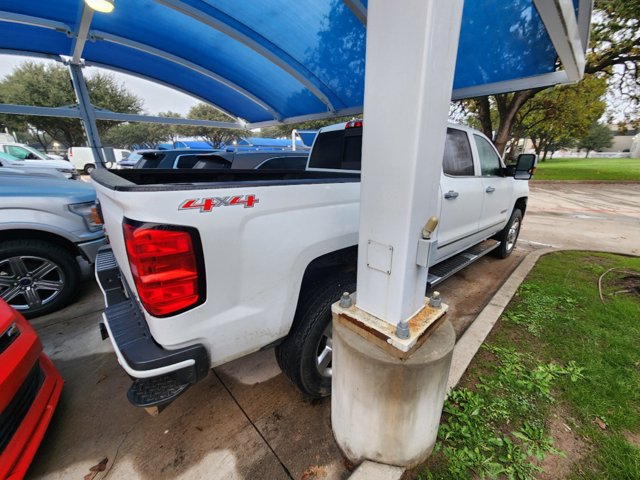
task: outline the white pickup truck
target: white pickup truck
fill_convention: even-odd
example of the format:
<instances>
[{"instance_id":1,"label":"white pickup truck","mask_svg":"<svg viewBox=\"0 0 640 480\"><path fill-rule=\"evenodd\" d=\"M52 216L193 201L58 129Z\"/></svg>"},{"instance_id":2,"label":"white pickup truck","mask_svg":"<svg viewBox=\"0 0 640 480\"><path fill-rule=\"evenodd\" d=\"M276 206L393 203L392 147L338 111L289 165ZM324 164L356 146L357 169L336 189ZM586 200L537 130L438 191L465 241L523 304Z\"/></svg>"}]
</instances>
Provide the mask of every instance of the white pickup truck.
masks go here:
<instances>
[{"instance_id":1,"label":"white pickup truck","mask_svg":"<svg viewBox=\"0 0 640 480\"><path fill-rule=\"evenodd\" d=\"M319 396L330 394L331 356L331 306L344 290L355 291L359 212L362 121L354 121L323 128L316 138L305 171L174 170L140 169L114 171L96 170L92 174L110 244L99 251L95 272L105 296L103 335L110 337L120 364L134 380L127 396L135 406L164 407L188 387L208 374L209 368L274 345L281 369L306 395ZM441 220L434 234L438 249L431 261L429 283L434 284L491 250L504 258L513 250L527 205L528 181L535 167L535 155L520 156L517 167L505 167L492 143L479 132L451 124L448 129L437 209ZM392 176L394 159L389 159L389 171Z\"/></svg>"}]
</instances>

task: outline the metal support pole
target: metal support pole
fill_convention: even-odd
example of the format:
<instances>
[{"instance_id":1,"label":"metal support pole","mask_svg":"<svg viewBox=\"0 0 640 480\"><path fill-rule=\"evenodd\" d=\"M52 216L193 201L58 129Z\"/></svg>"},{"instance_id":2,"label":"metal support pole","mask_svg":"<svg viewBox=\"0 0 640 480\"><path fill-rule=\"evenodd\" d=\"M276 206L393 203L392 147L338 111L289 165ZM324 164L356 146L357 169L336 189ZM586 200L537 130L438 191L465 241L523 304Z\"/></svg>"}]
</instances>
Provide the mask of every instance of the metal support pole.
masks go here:
<instances>
[{"instance_id":1,"label":"metal support pole","mask_svg":"<svg viewBox=\"0 0 640 480\"><path fill-rule=\"evenodd\" d=\"M92 150L93 155L96 168L104 168L104 160L102 146L96 123L95 112L89 96L81 65L70 63L68 66L79 107L79 111L84 130L87 138L88 145Z\"/></svg>"},{"instance_id":2,"label":"metal support pole","mask_svg":"<svg viewBox=\"0 0 640 480\"><path fill-rule=\"evenodd\" d=\"M368 19L364 111L363 150L359 242L357 308L395 325L408 319L423 307L428 268L416 264L418 244L423 226L431 216L439 216L438 196L448 116L462 15L463 0L406 0L399 9L397 3L384 0L369 0Z\"/></svg>"}]
</instances>

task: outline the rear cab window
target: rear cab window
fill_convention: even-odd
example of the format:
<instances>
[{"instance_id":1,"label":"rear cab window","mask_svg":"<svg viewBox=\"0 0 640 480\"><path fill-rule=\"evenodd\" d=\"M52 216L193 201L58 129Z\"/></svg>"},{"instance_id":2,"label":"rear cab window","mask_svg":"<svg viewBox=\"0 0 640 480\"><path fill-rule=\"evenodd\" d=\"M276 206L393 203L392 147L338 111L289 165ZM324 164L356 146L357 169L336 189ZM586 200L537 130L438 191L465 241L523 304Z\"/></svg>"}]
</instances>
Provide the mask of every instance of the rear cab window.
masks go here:
<instances>
[{"instance_id":1,"label":"rear cab window","mask_svg":"<svg viewBox=\"0 0 640 480\"><path fill-rule=\"evenodd\" d=\"M470 143L466 131L452 128L448 128L447 131L443 163L443 171L445 175L452 176L474 176L475 172L472 152Z\"/></svg>"},{"instance_id":2,"label":"rear cab window","mask_svg":"<svg viewBox=\"0 0 640 480\"><path fill-rule=\"evenodd\" d=\"M353 127L344 129L332 130L323 132L318 135L314 144L309 161L309 169L318 169L340 171L359 171L361 167L362 143L362 127Z\"/></svg>"}]
</instances>

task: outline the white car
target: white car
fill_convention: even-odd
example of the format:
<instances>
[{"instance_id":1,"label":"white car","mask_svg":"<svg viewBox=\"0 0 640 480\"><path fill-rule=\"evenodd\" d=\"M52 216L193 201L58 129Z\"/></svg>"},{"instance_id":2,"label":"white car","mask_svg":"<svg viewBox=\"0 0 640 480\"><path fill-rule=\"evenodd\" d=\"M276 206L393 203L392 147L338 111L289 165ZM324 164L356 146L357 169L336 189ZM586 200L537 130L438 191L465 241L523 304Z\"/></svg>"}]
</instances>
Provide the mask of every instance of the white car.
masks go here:
<instances>
[{"instance_id":1,"label":"white car","mask_svg":"<svg viewBox=\"0 0 640 480\"><path fill-rule=\"evenodd\" d=\"M40 170L55 170L61 173L68 179L74 179L78 177L76 169L68 162L64 160L55 160L34 148L27 145L16 143L0 143L0 153L3 154L0 160L0 164L5 167L16 168L22 170L29 170L33 168Z\"/></svg>"},{"instance_id":2,"label":"white car","mask_svg":"<svg viewBox=\"0 0 640 480\"><path fill-rule=\"evenodd\" d=\"M90 147L72 147L74 146L68 148L67 155L69 160L73 165L74 167L88 175L95 169L95 162L92 151ZM117 168L118 163L127 158L131 152L128 150L111 148L103 148L103 153L106 159L110 158L106 153L112 150L115 163L112 165L108 163L107 168Z\"/></svg>"}]
</instances>

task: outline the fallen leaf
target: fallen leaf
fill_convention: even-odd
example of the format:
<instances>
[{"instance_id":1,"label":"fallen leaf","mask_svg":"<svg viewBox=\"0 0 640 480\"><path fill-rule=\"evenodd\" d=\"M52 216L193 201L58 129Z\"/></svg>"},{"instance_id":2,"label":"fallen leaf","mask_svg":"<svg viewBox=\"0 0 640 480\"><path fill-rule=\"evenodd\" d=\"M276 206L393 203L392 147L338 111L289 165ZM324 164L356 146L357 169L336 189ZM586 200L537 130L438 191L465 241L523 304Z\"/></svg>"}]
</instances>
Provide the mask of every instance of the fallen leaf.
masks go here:
<instances>
[{"instance_id":1,"label":"fallen leaf","mask_svg":"<svg viewBox=\"0 0 640 480\"><path fill-rule=\"evenodd\" d=\"M595 417L595 422L598 426L600 429L605 430L607 429L607 425L606 424L603 420L598 417Z\"/></svg>"},{"instance_id":2,"label":"fallen leaf","mask_svg":"<svg viewBox=\"0 0 640 480\"><path fill-rule=\"evenodd\" d=\"M305 470L301 476L301 480L309 480L325 478L327 475L326 467L322 466L312 466Z\"/></svg>"},{"instance_id":3,"label":"fallen leaf","mask_svg":"<svg viewBox=\"0 0 640 480\"><path fill-rule=\"evenodd\" d=\"M84 480L93 480L97 475L97 474L106 470L106 466L108 462L108 458L106 456L104 459L97 464L90 468L90 473L84 476Z\"/></svg>"}]
</instances>

